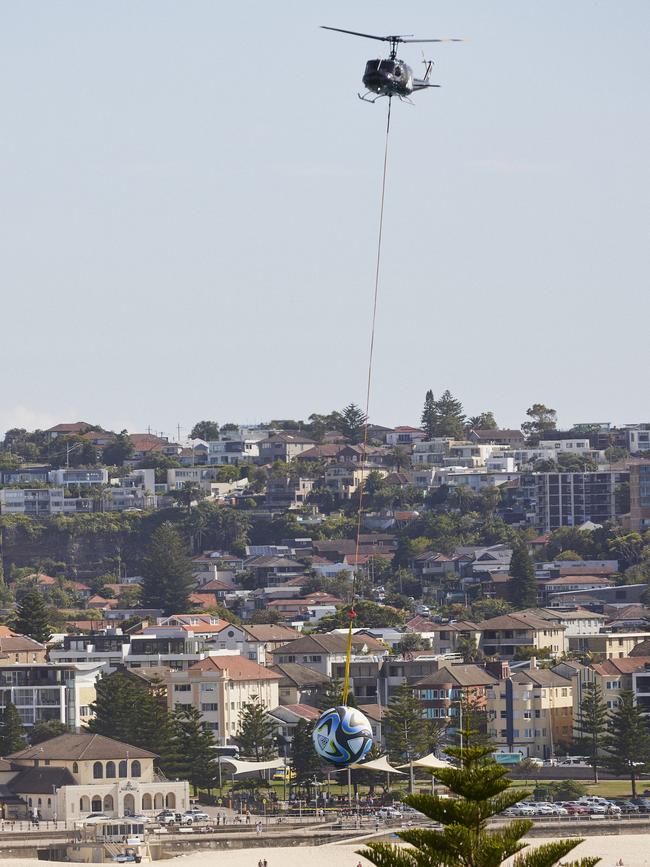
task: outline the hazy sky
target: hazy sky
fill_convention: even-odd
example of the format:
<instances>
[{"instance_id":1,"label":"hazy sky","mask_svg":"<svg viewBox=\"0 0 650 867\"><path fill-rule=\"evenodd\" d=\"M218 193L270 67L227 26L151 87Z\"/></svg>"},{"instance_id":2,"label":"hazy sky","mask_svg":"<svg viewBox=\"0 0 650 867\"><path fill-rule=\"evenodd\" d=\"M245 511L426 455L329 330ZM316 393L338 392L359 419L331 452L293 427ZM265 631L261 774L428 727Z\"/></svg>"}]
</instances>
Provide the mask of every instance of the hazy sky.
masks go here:
<instances>
[{"instance_id":1,"label":"hazy sky","mask_svg":"<svg viewBox=\"0 0 650 867\"><path fill-rule=\"evenodd\" d=\"M364 105L356 97L366 59L376 56L381 44L318 30L319 23L374 32L467 37L464 45L433 46L434 79L444 87L417 95L417 106L394 105L371 418L383 424L417 423L426 388L453 390L470 415L491 408L502 426L520 425L527 406L538 400L557 408L561 422L650 420L647 392L650 234L650 2L646 0L454 0L412 0L397 13L395 2L219 2L212 0L4 0L0 4L0 431L15 425L31 427L81 419L111 427L173 432L202 418L251 422L271 417L300 417L363 401L386 104ZM401 53L420 73L421 46L410 45Z\"/></svg>"}]
</instances>

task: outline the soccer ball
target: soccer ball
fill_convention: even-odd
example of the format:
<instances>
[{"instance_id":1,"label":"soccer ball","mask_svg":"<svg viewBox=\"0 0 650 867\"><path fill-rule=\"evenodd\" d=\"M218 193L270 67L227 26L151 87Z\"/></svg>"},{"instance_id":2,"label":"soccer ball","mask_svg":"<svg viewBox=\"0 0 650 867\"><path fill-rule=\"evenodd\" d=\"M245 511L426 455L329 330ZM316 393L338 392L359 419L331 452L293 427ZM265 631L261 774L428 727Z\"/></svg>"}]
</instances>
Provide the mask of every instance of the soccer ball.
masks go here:
<instances>
[{"instance_id":1,"label":"soccer ball","mask_svg":"<svg viewBox=\"0 0 650 867\"><path fill-rule=\"evenodd\" d=\"M360 761L368 752L372 745L372 731L369 721L358 709L345 706L338 706L327 710L320 716L315 725L312 735L315 749L318 755L327 762L342 766Z\"/></svg>"}]
</instances>

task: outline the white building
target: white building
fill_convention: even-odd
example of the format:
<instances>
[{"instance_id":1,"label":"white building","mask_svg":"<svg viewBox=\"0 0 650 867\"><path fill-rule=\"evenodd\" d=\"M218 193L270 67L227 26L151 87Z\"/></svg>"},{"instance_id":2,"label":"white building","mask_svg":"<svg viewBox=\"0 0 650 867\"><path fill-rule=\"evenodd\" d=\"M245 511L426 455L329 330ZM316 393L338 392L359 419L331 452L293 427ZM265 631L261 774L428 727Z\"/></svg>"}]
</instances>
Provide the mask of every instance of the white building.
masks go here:
<instances>
[{"instance_id":1,"label":"white building","mask_svg":"<svg viewBox=\"0 0 650 867\"><path fill-rule=\"evenodd\" d=\"M50 484L64 488L71 485L80 486L103 486L108 484L108 470L104 468L64 468L62 469L52 470L48 474Z\"/></svg>"},{"instance_id":2,"label":"white building","mask_svg":"<svg viewBox=\"0 0 650 867\"><path fill-rule=\"evenodd\" d=\"M260 456L259 445L260 441L267 439L271 433L268 429L256 428L240 428L236 431L228 431L221 434L218 440L208 442L208 463L212 465L235 465L255 462Z\"/></svg>"}]
</instances>

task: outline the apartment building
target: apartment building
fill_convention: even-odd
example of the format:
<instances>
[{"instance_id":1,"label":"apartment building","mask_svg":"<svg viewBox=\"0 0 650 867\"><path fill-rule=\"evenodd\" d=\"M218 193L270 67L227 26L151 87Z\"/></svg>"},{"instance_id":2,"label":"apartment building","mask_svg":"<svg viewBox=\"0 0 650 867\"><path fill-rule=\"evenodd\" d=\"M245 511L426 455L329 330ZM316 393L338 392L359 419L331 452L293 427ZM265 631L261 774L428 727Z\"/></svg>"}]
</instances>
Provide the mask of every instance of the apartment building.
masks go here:
<instances>
[{"instance_id":1,"label":"apartment building","mask_svg":"<svg viewBox=\"0 0 650 867\"><path fill-rule=\"evenodd\" d=\"M570 746L573 734L573 700L572 681L551 670L532 668L511 673L506 670L493 688L487 690L486 703L488 714L488 733L500 752L516 752L525 757L547 759L554 755L558 746Z\"/></svg>"},{"instance_id":2,"label":"apartment building","mask_svg":"<svg viewBox=\"0 0 650 867\"><path fill-rule=\"evenodd\" d=\"M586 522L602 524L614 518L616 514L616 487L629 479L629 472L610 471L605 472L553 473L534 473L536 507L535 524L541 532L548 532L563 526L579 526Z\"/></svg>"},{"instance_id":3,"label":"apartment building","mask_svg":"<svg viewBox=\"0 0 650 867\"><path fill-rule=\"evenodd\" d=\"M513 659L519 647L533 648L537 651L546 651L554 658L564 654L567 648L566 627L558 623L544 619L535 613L524 611L492 618L478 623L477 628L481 634L480 646L486 656L496 656L506 659Z\"/></svg>"},{"instance_id":4,"label":"apartment building","mask_svg":"<svg viewBox=\"0 0 650 867\"><path fill-rule=\"evenodd\" d=\"M630 463L629 468L630 500L630 511L628 521L630 530L642 533L650 527L650 463ZM650 451L650 445L645 447ZM650 431L646 432L650 436Z\"/></svg>"},{"instance_id":5,"label":"apartment building","mask_svg":"<svg viewBox=\"0 0 650 867\"><path fill-rule=\"evenodd\" d=\"M50 471L48 475L50 484L59 487L65 488L71 486L85 487L90 486L104 486L108 484L108 470L104 468L64 468Z\"/></svg>"},{"instance_id":6,"label":"apartment building","mask_svg":"<svg viewBox=\"0 0 650 867\"><path fill-rule=\"evenodd\" d=\"M313 634L300 638L274 650L271 654L273 664L282 665L289 663L296 663L324 674L331 678L337 676L336 672L340 666L345 664L347 649L347 637L342 635L324 634ZM380 642L368 636L353 636L353 660L362 662L366 660L372 661L376 658L386 658L390 651Z\"/></svg>"},{"instance_id":7,"label":"apartment building","mask_svg":"<svg viewBox=\"0 0 650 867\"><path fill-rule=\"evenodd\" d=\"M374 466L361 467L353 464L346 464L336 463L328 466L325 471L325 486L336 494L339 498L350 499L356 492L361 484L363 484L371 472L376 473L383 477L387 475L387 470Z\"/></svg>"},{"instance_id":8,"label":"apartment building","mask_svg":"<svg viewBox=\"0 0 650 867\"><path fill-rule=\"evenodd\" d=\"M104 663L92 663L60 664L52 663L18 663L0 667L0 709L9 701L15 705L25 727L29 729L37 722L56 720L77 731L92 717L90 706L96 698L95 683L104 670Z\"/></svg>"},{"instance_id":9,"label":"apartment building","mask_svg":"<svg viewBox=\"0 0 650 867\"><path fill-rule=\"evenodd\" d=\"M466 664L445 665L414 684L414 691L422 702L426 719L458 720L460 726L460 704L465 704L477 710L486 709L487 691L495 685L497 678L478 665Z\"/></svg>"},{"instance_id":10,"label":"apartment building","mask_svg":"<svg viewBox=\"0 0 650 867\"><path fill-rule=\"evenodd\" d=\"M279 705L279 683L281 675L238 654L225 654L206 658L182 671L170 671L165 674L169 710L186 705L193 705L201 714L204 728L212 732L216 743L224 745L239 732L239 719L243 706L257 696L267 710L271 710Z\"/></svg>"},{"instance_id":11,"label":"apartment building","mask_svg":"<svg viewBox=\"0 0 650 867\"><path fill-rule=\"evenodd\" d=\"M650 638L650 631L635 631L633 632L600 632L589 635L576 635L567 637L568 648L572 653L581 654L589 654L590 658L600 661L607 659L619 659L629 656L636 645Z\"/></svg>"},{"instance_id":12,"label":"apartment building","mask_svg":"<svg viewBox=\"0 0 650 867\"><path fill-rule=\"evenodd\" d=\"M37 517L64 513L64 491L62 487L55 488L10 488L0 489L0 513L9 515L14 514L24 515L30 517Z\"/></svg>"}]
</instances>

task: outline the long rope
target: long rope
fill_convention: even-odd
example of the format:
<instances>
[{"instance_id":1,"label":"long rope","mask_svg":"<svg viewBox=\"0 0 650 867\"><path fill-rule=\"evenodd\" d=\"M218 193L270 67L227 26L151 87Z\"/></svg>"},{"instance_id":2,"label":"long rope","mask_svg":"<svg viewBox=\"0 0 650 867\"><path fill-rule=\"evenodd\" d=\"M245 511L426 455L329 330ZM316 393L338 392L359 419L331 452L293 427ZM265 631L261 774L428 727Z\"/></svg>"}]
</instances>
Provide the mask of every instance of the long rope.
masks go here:
<instances>
[{"instance_id":1,"label":"long rope","mask_svg":"<svg viewBox=\"0 0 650 867\"><path fill-rule=\"evenodd\" d=\"M362 524L362 516L367 458L369 419L376 322L381 265L381 260L386 182L388 159L392 98L388 97L388 105L381 189L380 214L378 232L374 288L373 296L366 394L364 433L362 448L361 471L355 547L355 560L354 565L349 628L348 635L342 703L346 706L348 698L353 634L353 626L356 615L354 604L356 596L356 569L359 559L360 539Z\"/></svg>"}]
</instances>

